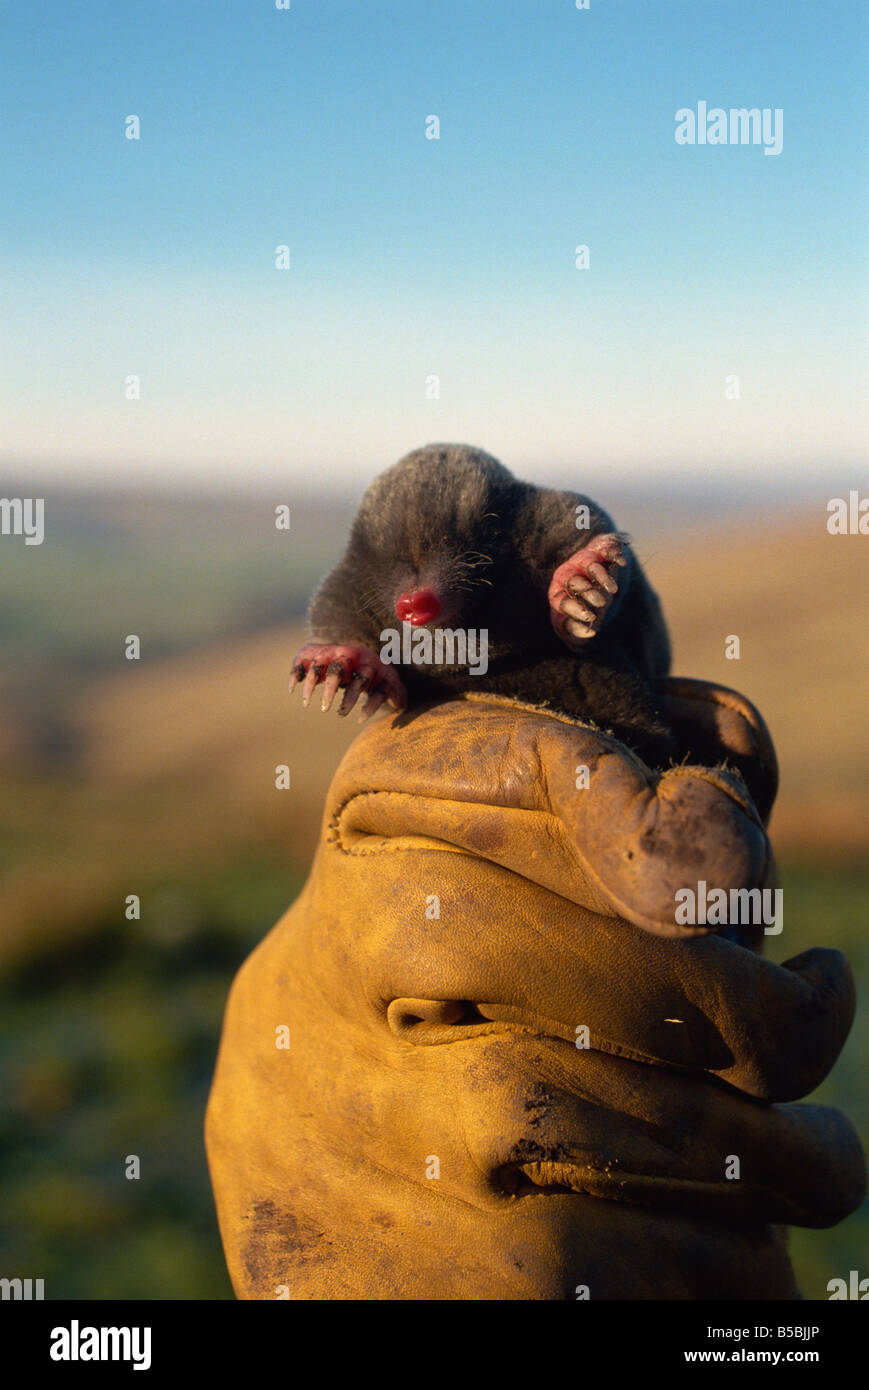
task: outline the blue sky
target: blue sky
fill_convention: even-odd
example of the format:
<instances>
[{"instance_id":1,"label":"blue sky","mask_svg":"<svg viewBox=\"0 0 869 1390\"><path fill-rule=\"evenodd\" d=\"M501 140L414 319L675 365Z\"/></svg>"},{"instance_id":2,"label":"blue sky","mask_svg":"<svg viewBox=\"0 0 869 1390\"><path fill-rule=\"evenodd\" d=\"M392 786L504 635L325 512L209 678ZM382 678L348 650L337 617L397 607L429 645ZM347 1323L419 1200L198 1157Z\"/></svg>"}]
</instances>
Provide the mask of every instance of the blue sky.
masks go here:
<instances>
[{"instance_id":1,"label":"blue sky","mask_svg":"<svg viewBox=\"0 0 869 1390\"><path fill-rule=\"evenodd\" d=\"M88 0L88 4L10 2L0 5L0 124L3 341L0 416L6 464L42 476L253 483L291 476L302 486L363 480L410 448L438 438L477 442L529 477L574 476L582 469L643 478L700 472L718 478L853 476L865 444L867 261L867 7L862 0L593 0L584 12L570 0L294 1L285 13L270 0ZM783 153L769 158L760 147L681 147L674 142L675 111L698 103L783 109ZM274 269L276 245L290 245L291 269ZM590 269L575 269L574 246L590 246ZM141 140L124 138L127 115L140 116ZM140 377L141 400L124 399L126 377ZM440 117L440 140L424 138L428 115ZM429 376L440 377L440 400L425 398ZM730 376L739 377L739 400L724 395Z\"/></svg>"}]
</instances>

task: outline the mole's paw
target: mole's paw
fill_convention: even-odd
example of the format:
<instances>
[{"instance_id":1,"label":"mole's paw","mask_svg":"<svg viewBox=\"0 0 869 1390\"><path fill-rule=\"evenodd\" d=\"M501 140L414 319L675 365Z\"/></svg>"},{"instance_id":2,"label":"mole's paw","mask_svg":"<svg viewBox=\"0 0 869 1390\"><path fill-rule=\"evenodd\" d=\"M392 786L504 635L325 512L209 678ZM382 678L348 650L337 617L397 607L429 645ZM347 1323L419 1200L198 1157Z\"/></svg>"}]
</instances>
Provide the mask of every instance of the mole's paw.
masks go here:
<instances>
[{"instance_id":1,"label":"mole's paw","mask_svg":"<svg viewBox=\"0 0 869 1390\"><path fill-rule=\"evenodd\" d=\"M621 539L613 532L596 537L556 569L549 587L550 618L555 632L568 646L577 647L598 633L618 591L617 571L627 565Z\"/></svg>"},{"instance_id":2,"label":"mole's paw","mask_svg":"<svg viewBox=\"0 0 869 1390\"><path fill-rule=\"evenodd\" d=\"M344 694L338 712L342 717L350 713L361 693L366 692L366 702L361 708L361 720L370 717L386 700L396 711L405 707L406 699L404 687L394 668L383 663L375 650L356 644L324 644L312 643L303 647L294 657L289 689L291 693L301 681L303 707L307 706L317 685L323 683L321 708L324 712L330 709L337 691L343 688Z\"/></svg>"}]
</instances>

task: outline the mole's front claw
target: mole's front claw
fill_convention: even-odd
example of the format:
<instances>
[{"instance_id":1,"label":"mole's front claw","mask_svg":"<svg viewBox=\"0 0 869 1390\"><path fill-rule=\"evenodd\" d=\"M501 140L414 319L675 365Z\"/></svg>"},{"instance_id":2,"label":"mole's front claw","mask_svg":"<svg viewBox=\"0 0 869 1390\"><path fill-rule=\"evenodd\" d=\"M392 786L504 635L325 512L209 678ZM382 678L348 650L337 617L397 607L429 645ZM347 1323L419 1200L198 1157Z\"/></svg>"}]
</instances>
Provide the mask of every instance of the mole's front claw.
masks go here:
<instances>
[{"instance_id":1,"label":"mole's front claw","mask_svg":"<svg viewBox=\"0 0 869 1390\"><path fill-rule=\"evenodd\" d=\"M589 578L596 580L607 593L614 595L618 589L618 584L610 575L605 567L600 563L595 562L589 565L587 571Z\"/></svg>"},{"instance_id":2,"label":"mole's front claw","mask_svg":"<svg viewBox=\"0 0 869 1390\"><path fill-rule=\"evenodd\" d=\"M343 689L344 693L338 714L346 717L364 690L370 693L363 712L367 716L374 713L386 699L395 710L403 709L407 701L404 687L394 668L384 664L376 651L358 644L348 643L310 643L301 649L293 659L289 689L291 694L297 684L302 684L302 703L306 708L316 688L322 681L321 709L325 712L331 708L338 690Z\"/></svg>"},{"instance_id":3,"label":"mole's front claw","mask_svg":"<svg viewBox=\"0 0 869 1390\"><path fill-rule=\"evenodd\" d=\"M302 701L303 707L307 707L314 690L321 677L321 668L312 664L308 670L302 688Z\"/></svg>"},{"instance_id":4,"label":"mole's front claw","mask_svg":"<svg viewBox=\"0 0 869 1390\"><path fill-rule=\"evenodd\" d=\"M619 588L616 572L627 565L621 538L612 532L592 539L556 569L549 587L550 620L557 635L569 646L575 647L595 636L600 630Z\"/></svg>"},{"instance_id":5,"label":"mole's front claw","mask_svg":"<svg viewBox=\"0 0 869 1390\"><path fill-rule=\"evenodd\" d=\"M361 676L355 675L351 680L345 691L341 704L338 710L339 716L345 716L349 714L355 705L360 695L365 687L365 681Z\"/></svg>"},{"instance_id":6,"label":"mole's front claw","mask_svg":"<svg viewBox=\"0 0 869 1390\"><path fill-rule=\"evenodd\" d=\"M386 692L379 688L371 691L366 695L365 704L360 708L359 723L363 722L373 715L380 707L386 699Z\"/></svg>"},{"instance_id":7,"label":"mole's front claw","mask_svg":"<svg viewBox=\"0 0 869 1390\"><path fill-rule=\"evenodd\" d=\"M335 695L341 684L341 671L331 666L328 669L323 685L321 708L323 712L327 712L331 707Z\"/></svg>"}]
</instances>

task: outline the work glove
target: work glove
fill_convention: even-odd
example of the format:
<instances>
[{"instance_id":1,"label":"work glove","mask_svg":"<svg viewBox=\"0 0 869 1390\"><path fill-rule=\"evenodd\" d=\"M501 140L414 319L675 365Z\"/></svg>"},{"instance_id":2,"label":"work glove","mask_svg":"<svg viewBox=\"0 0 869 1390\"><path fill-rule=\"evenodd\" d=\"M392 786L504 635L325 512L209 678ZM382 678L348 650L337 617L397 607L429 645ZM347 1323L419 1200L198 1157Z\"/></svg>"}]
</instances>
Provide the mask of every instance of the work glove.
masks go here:
<instances>
[{"instance_id":1,"label":"work glove","mask_svg":"<svg viewBox=\"0 0 869 1390\"><path fill-rule=\"evenodd\" d=\"M567 717L490 695L471 695L371 723L348 750L329 788L316 860L300 897L243 965L231 990L207 1119L207 1147L223 1242L236 1294L245 1299L797 1299L783 1226L831 1226L859 1206L865 1187L864 1159L852 1125L835 1109L799 1103L830 1071L852 1022L855 992L847 962L837 950L813 948L778 967L760 955L766 931L787 930L787 910L774 912L778 879L765 827L776 791L775 755L759 713L737 693L699 681L670 680L661 695L684 760L663 773L650 769L612 736Z\"/></svg>"}]
</instances>

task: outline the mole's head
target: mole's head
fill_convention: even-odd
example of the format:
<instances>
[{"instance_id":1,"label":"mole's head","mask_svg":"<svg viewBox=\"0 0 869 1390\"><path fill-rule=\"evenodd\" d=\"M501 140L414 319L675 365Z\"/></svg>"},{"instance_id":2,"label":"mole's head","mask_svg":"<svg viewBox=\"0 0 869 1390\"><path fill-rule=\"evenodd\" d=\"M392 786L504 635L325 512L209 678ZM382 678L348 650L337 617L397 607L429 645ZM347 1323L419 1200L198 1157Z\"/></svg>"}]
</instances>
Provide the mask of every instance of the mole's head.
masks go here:
<instances>
[{"instance_id":1,"label":"mole's head","mask_svg":"<svg viewBox=\"0 0 869 1390\"><path fill-rule=\"evenodd\" d=\"M365 494L352 529L350 548L360 568L360 600L370 617L385 628L404 621L415 627L477 627L494 590L500 565L509 546L519 487L512 475L497 460L479 450L461 445L431 445L410 453L378 477Z\"/></svg>"}]
</instances>

